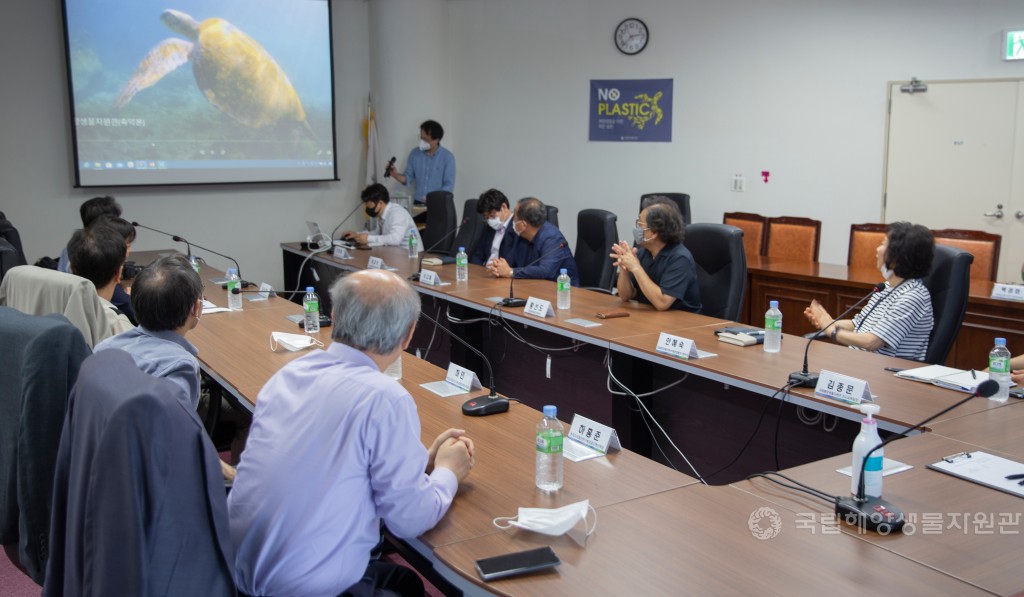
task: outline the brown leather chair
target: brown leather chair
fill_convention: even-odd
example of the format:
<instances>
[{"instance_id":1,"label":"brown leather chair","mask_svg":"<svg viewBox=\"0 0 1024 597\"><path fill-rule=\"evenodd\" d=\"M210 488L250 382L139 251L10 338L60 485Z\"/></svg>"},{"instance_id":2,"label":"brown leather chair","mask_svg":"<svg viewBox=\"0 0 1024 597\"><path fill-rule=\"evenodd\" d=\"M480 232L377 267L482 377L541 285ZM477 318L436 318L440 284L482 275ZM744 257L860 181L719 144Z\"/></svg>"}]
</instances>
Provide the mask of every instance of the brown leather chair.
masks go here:
<instances>
[{"instance_id":1,"label":"brown leather chair","mask_svg":"<svg viewBox=\"0 0 1024 597\"><path fill-rule=\"evenodd\" d=\"M745 255L748 260L753 257L763 255L765 248L767 221L766 217L756 214L741 212L728 212L723 215L723 224L733 226L743 230L743 242Z\"/></svg>"},{"instance_id":2,"label":"brown leather chair","mask_svg":"<svg viewBox=\"0 0 1024 597\"><path fill-rule=\"evenodd\" d=\"M1001 235L974 230L950 229L932 230L936 243L960 248L972 254L974 258L970 273L970 279L994 281L997 277L1001 242Z\"/></svg>"},{"instance_id":3,"label":"brown leather chair","mask_svg":"<svg viewBox=\"0 0 1024 597\"><path fill-rule=\"evenodd\" d=\"M876 261L877 247L883 242L888 230L888 224L866 223L864 224L851 224L850 231L848 257L847 265L851 268L876 268Z\"/></svg>"},{"instance_id":4,"label":"brown leather chair","mask_svg":"<svg viewBox=\"0 0 1024 597\"><path fill-rule=\"evenodd\" d=\"M767 219L765 255L781 261L807 261L814 262L818 261L821 221L807 218L782 216Z\"/></svg>"}]
</instances>

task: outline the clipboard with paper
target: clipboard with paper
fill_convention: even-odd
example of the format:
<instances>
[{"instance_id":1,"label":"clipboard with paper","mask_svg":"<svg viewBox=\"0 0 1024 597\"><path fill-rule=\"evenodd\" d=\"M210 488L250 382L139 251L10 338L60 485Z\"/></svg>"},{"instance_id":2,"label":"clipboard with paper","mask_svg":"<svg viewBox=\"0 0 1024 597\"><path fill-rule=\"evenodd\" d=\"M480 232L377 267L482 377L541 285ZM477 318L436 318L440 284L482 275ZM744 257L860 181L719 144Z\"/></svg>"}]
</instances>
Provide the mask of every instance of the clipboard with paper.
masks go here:
<instances>
[{"instance_id":1,"label":"clipboard with paper","mask_svg":"<svg viewBox=\"0 0 1024 597\"><path fill-rule=\"evenodd\" d=\"M945 457L934 463L928 464L927 468L941 472L1000 491L1024 498L1024 486L1020 485L1020 475L1024 473L1024 464L981 451L963 452Z\"/></svg>"}]
</instances>

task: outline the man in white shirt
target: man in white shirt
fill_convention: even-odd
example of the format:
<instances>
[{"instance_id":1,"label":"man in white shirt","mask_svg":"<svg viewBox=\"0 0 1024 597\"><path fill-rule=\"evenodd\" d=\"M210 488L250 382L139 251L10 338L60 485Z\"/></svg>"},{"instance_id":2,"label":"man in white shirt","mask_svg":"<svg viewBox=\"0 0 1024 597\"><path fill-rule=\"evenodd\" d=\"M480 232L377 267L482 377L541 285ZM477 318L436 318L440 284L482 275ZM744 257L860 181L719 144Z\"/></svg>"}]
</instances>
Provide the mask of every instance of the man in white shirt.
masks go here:
<instances>
[{"instance_id":1,"label":"man in white shirt","mask_svg":"<svg viewBox=\"0 0 1024 597\"><path fill-rule=\"evenodd\" d=\"M77 230L71 238L67 246L70 272L91 281L95 287L102 305L109 334L103 337L108 337L134 328L130 320L111 303L116 286L120 283L124 264L127 257L127 244L123 235L106 223L99 222L87 228Z\"/></svg>"},{"instance_id":2,"label":"man in white shirt","mask_svg":"<svg viewBox=\"0 0 1024 597\"><path fill-rule=\"evenodd\" d=\"M400 206L391 204L388 189L379 183L370 185L362 192L361 196L366 214L370 219L367 223L364 231L344 231L342 238L352 240L361 245L407 246L409 232L415 235L418 251L423 251L422 239L410 213Z\"/></svg>"}]
</instances>

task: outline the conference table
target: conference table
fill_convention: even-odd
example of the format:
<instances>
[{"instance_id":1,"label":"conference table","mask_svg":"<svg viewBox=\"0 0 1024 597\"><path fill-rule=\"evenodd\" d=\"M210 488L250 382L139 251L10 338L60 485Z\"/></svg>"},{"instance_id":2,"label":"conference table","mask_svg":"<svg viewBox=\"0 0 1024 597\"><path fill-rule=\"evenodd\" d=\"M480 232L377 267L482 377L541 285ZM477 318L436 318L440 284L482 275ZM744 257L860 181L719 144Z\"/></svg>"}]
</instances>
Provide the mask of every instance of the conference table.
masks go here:
<instances>
[{"instance_id":1,"label":"conference table","mask_svg":"<svg viewBox=\"0 0 1024 597\"><path fill-rule=\"evenodd\" d=\"M534 429L542 414L527 406L513 403L509 412L489 417L467 417L461 414L461 402L482 392L442 398L419 385L444 379L445 370L405 353L402 383L416 401L425 445L448 427L464 428L476 444L476 465L459 491L448 514L435 529L406 543L452 585L467 594L642 593L763 593L896 591L944 594L1009 594L1024 587L1024 579L1013 587L1016 568L1008 560L1014 546L1001 542L993 549L981 541L958 541L949 547L919 546L919 536L865 538L828 520L807 521L801 512L818 512L788 492L750 482L713 488L626 449L579 463L565 461L565 488L551 495L534 488ZM242 406L252 409L266 380L284 365L307 352L270 351L270 332L299 330L288 317L300 314L302 308L280 296L245 303L242 311L206 314L188 337L198 348L203 370L217 380ZM987 489L918 466L924 459L941 457L979 433L1009 434L1014 418L1024 408L978 400L933 426L936 431L898 441L886 454L913 463L922 485L913 490L894 490L891 500L915 499L922 507L944 508L961 499L979 500L987 509L1008 507L1003 494L983 495ZM762 365L767 371L787 371L802 358L802 347L773 355L714 342L711 335L715 323L683 313L683 327L704 349L719 352L719 357L694 361L672 360L651 350L647 341L663 325L617 320L605 330L569 330L565 313L543 320L516 313L525 322L578 333L580 341L607 346L609 350L632 350L664 363L759 388L771 387L767 372L749 371L744 359L777 358L777 367ZM597 531L585 541L579 527L558 539L521 531L504 531L492 526L495 517L516 515L518 507L556 507L588 498L597 513ZM474 570L475 559L550 544L563 561L556 571L483 583ZM886 379L928 404L915 410L910 399L879 395L895 426L906 427L909 417L934 411L961 396L922 384ZM443 292L454 301L489 309L484 295L494 296L493 282L473 271L470 284L435 287L415 285L420 292ZM803 480L841 494L846 477L826 478L831 461L810 464ZM226 306L226 292L208 281L222 272L202 266L207 299ZM613 297L582 297L583 291L573 291L573 310L608 305ZM985 554L963 564L950 555L963 547ZM523 285L524 293L555 293L544 281ZM926 451L906 455L913 442L925 442ZM454 279L453 267L436 267L443 279ZM313 336L329 344L330 327ZM806 391L800 395L810 403L824 404ZM837 363L858 353L844 349ZM904 473L886 483L896 487Z\"/></svg>"}]
</instances>

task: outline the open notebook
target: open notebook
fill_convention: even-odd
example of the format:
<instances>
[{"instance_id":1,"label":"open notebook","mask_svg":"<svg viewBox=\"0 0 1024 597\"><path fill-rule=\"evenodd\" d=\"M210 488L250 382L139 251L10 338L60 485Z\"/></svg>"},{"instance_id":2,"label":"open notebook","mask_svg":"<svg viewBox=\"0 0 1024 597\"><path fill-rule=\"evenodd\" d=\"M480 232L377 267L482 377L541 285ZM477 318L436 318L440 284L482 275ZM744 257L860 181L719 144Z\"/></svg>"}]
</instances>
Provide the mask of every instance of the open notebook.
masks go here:
<instances>
[{"instance_id":1,"label":"open notebook","mask_svg":"<svg viewBox=\"0 0 1024 597\"><path fill-rule=\"evenodd\" d=\"M972 370L964 370L938 365L931 365L897 372L897 377L914 381L925 382L949 389L969 393L975 392L978 386L989 378L987 372Z\"/></svg>"}]
</instances>

